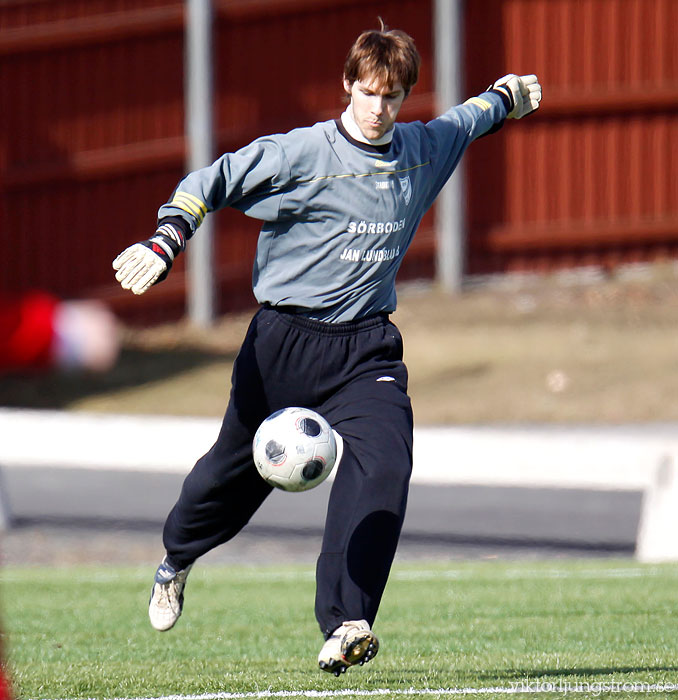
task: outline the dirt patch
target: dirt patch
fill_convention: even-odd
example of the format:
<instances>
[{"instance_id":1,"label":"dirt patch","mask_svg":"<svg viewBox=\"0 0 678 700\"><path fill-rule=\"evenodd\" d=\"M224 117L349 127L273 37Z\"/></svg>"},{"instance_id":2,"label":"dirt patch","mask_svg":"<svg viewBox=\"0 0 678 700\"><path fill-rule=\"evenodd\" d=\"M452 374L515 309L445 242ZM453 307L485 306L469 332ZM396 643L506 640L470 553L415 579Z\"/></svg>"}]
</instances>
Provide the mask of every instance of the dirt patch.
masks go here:
<instances>
[{"instance_id":1,"label":"dirt patch","mask_svg":"<svg viewBox=\"0 0 678 700\"><path fill-rule=\"evenodd\" d=\"M399 288L399 307L393 318L403 333L415 417L418 424L463 423L604 423L678 421L678 265L667 264L626 268L609 275L597 269L546 276L507 276L474 284L459 295L448 296L432 285L407 284ZM196 329L186 322L145 329L124 329L124 352L114 370L105 376L57 376L7 378L0 389L0 405L127 413L220 416L227 401L232 363L251 316L250 312L222 317L210 330Z\"/></svg>"}]
</instances>

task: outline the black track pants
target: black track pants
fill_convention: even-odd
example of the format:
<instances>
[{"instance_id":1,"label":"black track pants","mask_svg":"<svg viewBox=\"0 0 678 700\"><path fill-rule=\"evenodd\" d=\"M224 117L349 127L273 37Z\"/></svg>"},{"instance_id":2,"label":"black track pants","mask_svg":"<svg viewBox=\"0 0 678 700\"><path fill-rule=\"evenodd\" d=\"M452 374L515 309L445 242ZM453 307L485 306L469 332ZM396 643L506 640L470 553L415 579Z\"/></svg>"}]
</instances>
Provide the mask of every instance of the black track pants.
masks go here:
<instances>
[{"instance_id":1,"label":"black track pants","mask_svg":"<svg viewBox=\"0 0 678 700\"><path fill-rule=\"evenodd\" d=\"M180 497L169 515L164 528L164 543L173 566L182 568L241 531L271 490L255 470L251 455L252 438L263 418L285 406L304 406L320 412L344 439L344 453L331 490L322 549L317 565L316 616L325 637L346 619L364 619L373 624L390 569L404 518L412 459L412 413L407 391L407 372L402 360L402 342L398 329L383 315L348 323L327 324L264 308L255 315L234 366L230 400L216 444L197 463L184 482ZM290 498L304 498L303 494L290 494Z\"/></svg>"}]
</instances>

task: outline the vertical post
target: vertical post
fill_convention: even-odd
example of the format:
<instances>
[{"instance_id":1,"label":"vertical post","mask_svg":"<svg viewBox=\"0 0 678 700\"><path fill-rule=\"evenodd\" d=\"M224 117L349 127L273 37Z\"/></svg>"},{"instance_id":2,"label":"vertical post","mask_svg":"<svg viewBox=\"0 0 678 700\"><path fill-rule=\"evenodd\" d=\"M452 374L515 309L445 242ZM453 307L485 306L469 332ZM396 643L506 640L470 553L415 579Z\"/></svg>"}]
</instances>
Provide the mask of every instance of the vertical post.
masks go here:
<instances>
[{"instance_id":1,"label":"vertical post","mask_svg":"<svg viewBox=\"0 0 678 700\"><path fill-rule=\"evenodd\" d=\"M678 524L678 471L676 467L675 455L668 454L663 456L656 468L653 480L646 488L644 493L636 543L636 557L639 561L656 563L657 562L678 561L678 546L675 535Z\"/></svg>"},{"instance_id":2,"label":"vertical post","mask_svg":"<svg viewBox=\"0 0 678 700\"><path fill-rule=\"evenodd\" d=\"M185 27L185 131L187 146L187 169L192 171L210 164L214 158L212 111L213 94L212 29L213 16L211 0L187 0ZM214 310L213 227L209 214L189 244L187 251L187 314L193 323L204 326L214 322Z\"/></svg>"},{"instance_id":3,"label":"vertical post","mask_svg":"<svg viewBox=\"0 0 678 700\"><path fill-rule=\"evenodd\" d=\"M9 530L12 526L12 515L2 467L0 469L0 533Z\"/></svg>"},{"instance_id":4,"label":"vertical post","mask_svg":"<svg viewBox=\"0 0 678 700\"><path fill-rule=\"evenodd\" d=\"M464 0L435 0L434 13L434 61L436 108L438 114L463 101L463 39ZM436 219L437 248L436 253L436 279L445 291L452 293L460 291L463 283L465 250L465 214L463 166L459 166L437 198Z\"/></svg>"}]
</instances>

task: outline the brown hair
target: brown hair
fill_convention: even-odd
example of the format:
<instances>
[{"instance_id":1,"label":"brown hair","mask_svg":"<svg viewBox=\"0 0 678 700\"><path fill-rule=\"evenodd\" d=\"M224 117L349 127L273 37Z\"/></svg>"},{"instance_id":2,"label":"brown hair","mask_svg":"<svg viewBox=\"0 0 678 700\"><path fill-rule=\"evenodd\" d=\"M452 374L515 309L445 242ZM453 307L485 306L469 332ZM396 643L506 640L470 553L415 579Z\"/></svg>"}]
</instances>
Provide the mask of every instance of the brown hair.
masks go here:
<instances>
[{"instance_id":1,"label":"brown hair","mask_svg":"<svg viewBox=\"0 0 678 700\"><path fill-rule=\"evenodd\" d=\"M375 79L379 86L390 88L397 82L401 84L407 95L418 80L421 59L413 39L401 30L389 30L380 18L381 30L367 30L358 37L349 51L344 66L344 77L351 86L356 80Z\"/></svg>"}]
</instances>

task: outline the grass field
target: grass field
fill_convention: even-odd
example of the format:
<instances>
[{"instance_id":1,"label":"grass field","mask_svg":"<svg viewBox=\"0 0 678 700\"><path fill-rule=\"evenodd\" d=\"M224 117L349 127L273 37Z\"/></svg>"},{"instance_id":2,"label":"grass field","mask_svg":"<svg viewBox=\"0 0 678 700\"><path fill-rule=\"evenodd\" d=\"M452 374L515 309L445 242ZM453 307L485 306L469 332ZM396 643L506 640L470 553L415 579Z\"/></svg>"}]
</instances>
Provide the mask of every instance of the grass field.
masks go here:
<instances>
[{"instance_id":1,"label":"grass field","mask_svg":"<svg viewBox=\"0 0 678 700\"><path fill-rule=\"evenodd\" d=\"M666 684L678 684L678 566L643 566L627 560L560 561L554 562L488 562L395 566L375 628L381 640L381 652L368 666L351 669L339 679L317 670L315 660L321 640L313 615L314 575L311 567L205 567L194 569L188 586L185 613L175 629L163 635L152 630L146 619L150 570L97 568L4 568L4 612L11 672L19 698L147 698L196 695L212 697L452 697L470 694L476 697L555 695L639 697L641 693L668 697Z\"/></svg>"}]
</instances>

